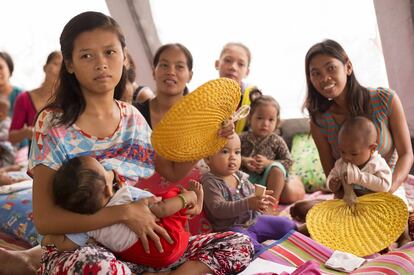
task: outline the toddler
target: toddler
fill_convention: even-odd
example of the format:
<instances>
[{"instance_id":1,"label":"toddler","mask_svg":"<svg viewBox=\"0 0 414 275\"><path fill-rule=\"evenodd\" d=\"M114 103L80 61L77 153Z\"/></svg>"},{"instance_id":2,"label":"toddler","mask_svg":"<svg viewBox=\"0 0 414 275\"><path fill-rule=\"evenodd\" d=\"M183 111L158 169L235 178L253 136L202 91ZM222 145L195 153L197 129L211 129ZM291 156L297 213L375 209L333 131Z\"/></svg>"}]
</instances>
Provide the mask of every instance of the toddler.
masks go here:
<instances>
[{"instance_id":1,"label":"toddler","mask_svg":"<svg viewBox=\"0 0 414 275\"><path fill-rule=\"evenodd\" d=\"M136 234L123 224L117 224L85 233L73 234L68 234L64 236L46 236L44 242L53 244L60 250L73 250L80 246L84 246L90 237L110 249L124 260L157 268L161 268L169 266L178 260L183 254L186 249L190 234L185 230L187 215L196 215L200 213L202 208L203 191L199 183L192 181L192 190L180 193L179 188L174 188L162 195L164 200L160 201L149 206L152 213L160 219L160 223L168 232L175 243L170 244L162 238L160 238L164 250L161 254L156 248L153 242L149 240L150 246L150 252L146 253ZM151 193L131 186L122 186L114 193L113 188L113 181L116 180L116 186L122 183L112 171L108 172L97 160L91 157L78 157L70 160L58 170L53 183L53 191L56 204L67 210L84 214L93 214L103 207L128 203L153 196Z\"/></svg>"},{"instance_id":2,"label":"toddler","mask_svg":"<svg viewBox=\"0 0 414 275\"><path fill-rule=\"evenodd\" d=\"M255 196L254 185L248 181L248 175L239 170L241 163L241 155L240 140L236 134L235 137L228 140L227 144L216 154L206 158L205 161L211 170L204 174L201 179L205 197L204 203L206 215L215 231L225 231L229 230L245 234L251 238L256 252L261 249L261 242L270 239L280 239L291 230L296 228L295 223L286 217L281 217L266 215L262 215L261 212L265 212L267 208L275 203L275 199L266 192L264 195Z\"/></svg>"},{"instance_id":3,"label":"toddler","mask_svg":"<svg viewBox=\"0 0 414 275\"><path fill-rule=\"evenodd\" d=\"M280 108L278 103L272 96L258 96L252 101L250 113L248 117L248 123L251 130L240 135L241 143L242 165L242 170L249 174L249 180L253 183L263 185L273 191L274 198L282 203L292 203L304 197L304 188L302 183L296 178L288 179L288 172L292 164L292 161L288 147L282 137L274 132L280 124Z\"/></svg>"}]
</instances>

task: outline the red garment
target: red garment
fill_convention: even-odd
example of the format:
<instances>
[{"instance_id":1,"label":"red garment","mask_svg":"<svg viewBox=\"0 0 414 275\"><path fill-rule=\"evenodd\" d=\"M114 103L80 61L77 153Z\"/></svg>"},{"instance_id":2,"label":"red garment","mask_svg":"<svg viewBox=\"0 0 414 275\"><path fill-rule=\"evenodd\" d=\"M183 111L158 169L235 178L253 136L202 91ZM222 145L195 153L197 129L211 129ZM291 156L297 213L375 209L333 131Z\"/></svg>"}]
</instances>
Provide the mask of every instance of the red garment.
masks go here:
<instances>
[{"instance_id":1,"label":"red garment","mask_svg":"<svg viewBox=\"0 0 414 275\"><path fill-rule=\"evenodd\" d=\"M177 261L184 253L188 245L190 234L186 229L187 216L185 213L186 209L183 209L169 217L162 218L159 223L168 233L174 242L170 245L162 236L160 239L164 252L160 253L152 240L148 239L150 251L149 254L145 252L140 239L133 246L122 252L118 252L114 253L122 259L131 262L153 267L158 268L166 267ZM165 199L176 197L180 192L180 188L174 187L166 192L158 195Z\"/></svg>"},{"instance_id":2,"label":"red garment","mask_svg":"<svg viewBox=\"0 0 414 275\"><path fill-rule=\"evenodd\" d=\"M10 130L19 130L23 128L25 124L28 126L34 126L34 122L37 112L30 96L29 92L23 92L17 96L15 103L15 108L14 108Z\"/></svg>"}]
</instances>

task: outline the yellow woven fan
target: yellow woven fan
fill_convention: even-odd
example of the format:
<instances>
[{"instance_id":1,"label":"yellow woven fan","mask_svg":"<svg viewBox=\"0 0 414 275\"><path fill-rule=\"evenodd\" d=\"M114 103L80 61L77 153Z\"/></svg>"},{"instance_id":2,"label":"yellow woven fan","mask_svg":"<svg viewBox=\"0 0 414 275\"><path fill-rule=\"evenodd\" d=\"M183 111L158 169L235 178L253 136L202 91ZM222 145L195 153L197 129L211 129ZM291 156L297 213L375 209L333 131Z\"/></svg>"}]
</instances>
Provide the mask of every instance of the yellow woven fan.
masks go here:
<instances>
[{"instance_id":1,"label":"yellow woven fan","mask_svg":"<svg viewBox=\"0 0 414 275\"><path fill-rule=\"evenodd\" d=\"M403 232L406 226L408 218L408 210L406 204L399 198L389 193L384 192L367 194L357 198L351 203L346 199L347 193L352 192L352 185L347 184L343 184L345 193L344 200L340 199L329 200L318 204L311 208L306 217L306 223L312 238L324 245L332 249L347 252L361 257L370 255L380 251L387 247L398 239Z\"/></svg>"},{"instance_id":2,"label":"yellow woven fan","mask_svg":"<svg viewBox=\"0 0 414 275\"><path fill-rule=\"evenodd\" d=\"M179 162L197 160L216 153L225 145L226 139L218 136L218 132L223 122L230 119L239 104L241 94L239 84L233 80L226 78L222 78L210 81L197 88L196 90L184 97L167 112L152 133L151 140L153 147L158 154L167 159Z\"/></svg>"}]
</instances>

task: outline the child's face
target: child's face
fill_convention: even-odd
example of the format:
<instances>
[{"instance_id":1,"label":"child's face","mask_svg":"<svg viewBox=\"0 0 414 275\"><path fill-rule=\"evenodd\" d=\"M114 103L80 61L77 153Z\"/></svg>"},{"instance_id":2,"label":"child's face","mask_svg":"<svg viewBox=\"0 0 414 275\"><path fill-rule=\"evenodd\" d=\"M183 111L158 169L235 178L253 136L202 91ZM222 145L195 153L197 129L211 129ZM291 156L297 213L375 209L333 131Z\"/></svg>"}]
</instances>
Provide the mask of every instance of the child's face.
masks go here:
<instances>
[{"instance_id":1,"label":"child's face","mask_svg":"<svg viewBox=\"0 0 414 275\"><path fill-rule=\"evenodd\" d=\"M320 94L326 98L330 99L334 99L341 95L345 89L347 82L347 78L352 72L352 64L348 61L345 65L339 60L333 57L326 55L319 54L312 58L309 64L310 79L314 87L318 92Z\"/></svg>"},{"instance_id":2,"label":"child's face","mask_svg":"<svg viewBox=\"0 0 414 275\"><path fill-rule=\"evenodd\" d=\"M350 163L362 168L369 160L376 147L375 144L369 145L361 138L357 139L353 139L346 136L342 136L339 141L339 146L341 157L346 163Z\"/></svg>"},{"instance_id":3,"label":"child's face","mask_svg":"<svg viewBox=\"0 0 414 275\"><path fill-rule=\"evenodd\" d=\"M233 45L227 48L222 55L219 60L216 61L215 66L219 72L219 76L229 78L234 80L241 84L243 79L248 75L249 71L249 61L248 56L245 49L239 46Z\"/></svg>"},{"instance_id":4,"label":"child's face","mask_svg":"<svg viewBox=\"0 0 414 275\"><path fill-rule=\"evenodd\" d=\"M240 169L241 161L241 147L239 138L236 134L232 139L229 139L227 143L219 152L214 155L207 158L207 163L210 167L210 171L214 174L221 177L229 176L233 174Z\"/></svg>"},{"instance_id":5,"label":"child's face","mask_svg":"<svg viewBox=\"0 0 414 275\"><path fill-rule=\"evenodd\" d=\"M80 84L83 94L91 96L108 92L113 93L116 86L119 82L121 77L124 63L124 55L122 46L116 33L112 31L101 29L94 29L94 30L81 33L74 41L74 48L72 54L72 61L68 61L66 64L69 73L74 73Z\"/></svg>"},{"instance_id":6,"label":"child's face","mask_svg":"<svg viewBox=\"0 0 414 275\"><path fill-rule=\"evenodd\" d=\"M257 107L254 112L251 116L250 121L250 126L254 135L263 138L268 136L273 133L276 127L277 123L278 112L275 107L271 104L264 104Z\"/></svg>"},{"instance_id":7,"label":"child's face","mask_svg":"<svg viewBox=\"0 0 414 275\"><path fill-rule=\"evenodd\" d=\"M158 63L154 69L153 73L157 88L157 92L160 93L171 96L183 94L185 87L192 77L192 73L187 65L187 57L181 49L177 47L170 47L162 52Z\"/></svg>"}]
</instances>

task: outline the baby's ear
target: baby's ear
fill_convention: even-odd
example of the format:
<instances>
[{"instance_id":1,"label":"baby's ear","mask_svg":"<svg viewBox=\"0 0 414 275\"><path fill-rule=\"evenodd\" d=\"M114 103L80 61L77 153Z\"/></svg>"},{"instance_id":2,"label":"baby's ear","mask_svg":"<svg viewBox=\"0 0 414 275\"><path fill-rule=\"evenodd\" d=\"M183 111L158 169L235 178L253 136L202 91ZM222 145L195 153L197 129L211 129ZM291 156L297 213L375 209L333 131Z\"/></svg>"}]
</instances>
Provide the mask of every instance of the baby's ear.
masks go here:
<instances>
[{"instance_id":1,"label":"baby's ear","mask_svg":"<svg viewBox=\"0 0 414 275\"><path fill-rule=\"evenodd\" d=\"M378 145L377 143L374 143L370 145L369 148L371 152L371 154L374 153Z\"/></svg>"}]
</instances>

